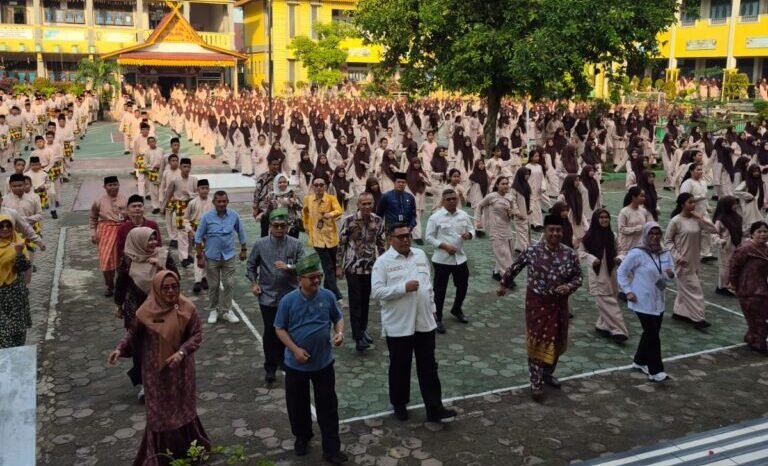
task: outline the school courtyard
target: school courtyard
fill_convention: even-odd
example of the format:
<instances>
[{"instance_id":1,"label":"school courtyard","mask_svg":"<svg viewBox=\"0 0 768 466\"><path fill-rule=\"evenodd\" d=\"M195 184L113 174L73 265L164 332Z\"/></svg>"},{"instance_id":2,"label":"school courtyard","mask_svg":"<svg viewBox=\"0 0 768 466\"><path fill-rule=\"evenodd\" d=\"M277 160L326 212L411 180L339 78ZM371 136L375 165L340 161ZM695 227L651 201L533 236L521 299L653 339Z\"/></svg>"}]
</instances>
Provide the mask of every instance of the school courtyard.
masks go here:
<instances>
[{"instance_id":1,"label":"school courtyard","mask_svg":"<svg viewBox=\"0 0 768 466\"><path fill-rule=\"evenodd\" d=\"M555 372L563 382L562 390L549 389L542 405L531 402L528 391L524 322L524 273L517 279L518 287L500 299L495 294L497 283L491 279L492 259L489 239L481 238L467 242L471 274L470 289L463 309L471 323L464 325L446 316L447 334L437 336L437 355L444 399L461 413L455 420L441 425L426 422L413 369L410 421L400 423L390 414L387 390L387 349L380 335L378 304L372 304L369 332L376 340L370 350L359 354L347 332L345 344L334 352L343 444L352 465L555 465L589 460L763 417L768 413L768 359L747 350L742 343L745 325L736 299L715 295L717 263L704 264L701 276L707 302L707 319L714 325L703 332L667 317L661 334L670 381L654 385L629 368L641 329L633 314L624 313L632 335L622 347L595 334L596 311L585 285L573 296L569 348ZM32 294L34 325L27 344L37 344L37 464L62 465L130 465L144 429L144 412L125 373L131 362L124 359L117 368L106 365L106 357L123 335L122 321L114 318L112 300L102 296L103 284L88 231L88 208L101 192L102 176L119 175L122 194L136 192L129 156L125 155L114 124L94 124L75 159L72 182L65 184L59 221L44 221L44 238L49 250L38 254ZM283 377L269 389L263 382L261 339L263 328L256 298L251 294L243 263L238 271L234 306L241 323L204 324L202 348L196 353L198 412L215 446L242 446L252 465L262 460L285 465L321 464L318 428L308 457L296 459L284 402ZM251 181L206 156L185 140L181 152L192 159L194 176L211 178L213 189L224 188L247 226L249 246L259 236L258 225L251 216ZM606 207L616 215L624 194L623 178L603 183ZM698 442L690 454L728 464L741 464L707 442ZM182 269L183 292L197 303L203 321L207 315L205 296L192 294L192 268ZM666 218L671 209L671 193L659 190ZM158 145L168 148L169 130L159 128ZM667 293L668 316L674 304L674 288ZM446 308L450 305L454 287L449 286Z\"/></svg>"}]
</instances>

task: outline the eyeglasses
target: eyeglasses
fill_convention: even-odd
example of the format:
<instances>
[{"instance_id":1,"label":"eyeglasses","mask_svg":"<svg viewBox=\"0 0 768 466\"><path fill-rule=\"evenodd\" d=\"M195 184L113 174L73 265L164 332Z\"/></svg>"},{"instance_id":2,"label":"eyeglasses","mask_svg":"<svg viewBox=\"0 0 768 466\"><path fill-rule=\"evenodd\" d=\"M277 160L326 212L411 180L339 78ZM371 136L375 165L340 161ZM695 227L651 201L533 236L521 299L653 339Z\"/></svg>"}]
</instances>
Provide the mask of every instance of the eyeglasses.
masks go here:
<instances>
[{"instance_id":1,"label":"eyeglasses","mask_svg":"<svg viewBox=\"0 0 768 466\"><path fill-rule=\"evenodd\" d=\"M4 223L0 224L0 229L9 229L9 230L13 229L13 225L9 223Z\"/></svg>"},{"instance_id":2,"label":"eyeglasses","mask_svg":"<svg viewBox=\"0 0 768 466\"><path fill-rule=\"evenodd\" d=\"M323 183L314 183L313 186L316 187L323 187L326 185Z\"/></svg>"},{"instance_id":3,"label":"eyeglasses","mask_svg":"<svg viewBox=\"0 0 768 466\"><path fill-rule=\"evenodd\" d=\"M410 241L412 237L412 234L410 233L403 233L405 234L395 235L391 235L391 237L395 238L402 241L408 240Z\"/></svg>"},{"instance_id":4,"label":"eyeglasses","mask_svg":"<svg viewBox=\"0 0 768 466\"><path fill-rule=\"evenodd\" d=\"M284 229L288 227L287 223L272 223L271 226L276 229Z\"/></svg>"},{"instance_id":5,"label":"eyeglasses","mask_svg":"<svg viewBox=\"0 0 768 466\"><path fill-rule=\"evenodd\" d=\"M316 273L318 274L308 275L304 275L300 277L311 281L318 281L322 280L323 276L323 274L321 273Z\"/></svg>"},{"instance_id":6,"label":"eyeglasses","mask_svg":"<svg viewBox=\"0 0 768 466\"><path fill-rule=\"evenodd\" d=\"M179 284L171 284L169 285L163 285L161 288L162 291L165 292L171 291L175 291L179 290Z\"/></svg>"}]
</instances>

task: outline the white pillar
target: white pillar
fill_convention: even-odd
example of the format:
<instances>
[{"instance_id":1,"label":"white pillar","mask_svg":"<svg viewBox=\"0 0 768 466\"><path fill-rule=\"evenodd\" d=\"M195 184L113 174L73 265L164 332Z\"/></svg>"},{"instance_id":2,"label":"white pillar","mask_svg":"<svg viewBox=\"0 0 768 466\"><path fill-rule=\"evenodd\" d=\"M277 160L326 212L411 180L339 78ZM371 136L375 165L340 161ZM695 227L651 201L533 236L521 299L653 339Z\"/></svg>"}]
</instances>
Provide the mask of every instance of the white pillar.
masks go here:
<instances>
[{"instance_id":1,"label":"white pillar","mask_svg":"<svg viewBox=\"0 0 768 466\"><path fill-rule=\"evenodd\" d=\"M234 5L230 3L227 6L227 31L230 37L230 43L229 47L231 50L235 50L235 38L234 15Z\"/></svg>"},{"instance_id":2,"label":"white pillar","mask_svg":"<svg viewBox=\"0 0 768 466\"><path fill-rule=\"evenodd\" d=\"M182 10L184 18L189 22L190 20L190 3L188 0L183 2L183 6Z\"/></svg>"},{"instance_id":3,"label":"white pillar","mask_svg":"<svg viewBox=\"0 0 768 466\"><path fill-rule=\"evenodd\" d=\"M134 16L134 27L141 31L147 28L147 26L144 21L144 11L143 0L136 0L136 12Z\"/></svg>"},{"instance_id":4,"label":"white pillar","mask_svg":"<svg viewBox=\"0 0 768 466\"><path fill-rule=\"evenodd\" d=\"M732 9L729 26L729 30L727 48L727 53L726 68L731 69L736 68L736 60L733 54L734 52L735 30L739 19L740 7L740 0L732 0Z\"/></svg>"},{"instance_id":5,"label":"white pillar","mask_svg":"<svg viewBox=\"0 0 768 466\"><path fill-rule=\"evenodd\" d=\"M670 50L668 60L668 69L673 69L677 68L677 60L675 56L676 36L678 26L679 27L681 18L680 11L682 7L682 0L678 0L678 8L675 14L675 21L671 27L670 32L670 38L669 42Z\"/></svg>"}]
</instances>

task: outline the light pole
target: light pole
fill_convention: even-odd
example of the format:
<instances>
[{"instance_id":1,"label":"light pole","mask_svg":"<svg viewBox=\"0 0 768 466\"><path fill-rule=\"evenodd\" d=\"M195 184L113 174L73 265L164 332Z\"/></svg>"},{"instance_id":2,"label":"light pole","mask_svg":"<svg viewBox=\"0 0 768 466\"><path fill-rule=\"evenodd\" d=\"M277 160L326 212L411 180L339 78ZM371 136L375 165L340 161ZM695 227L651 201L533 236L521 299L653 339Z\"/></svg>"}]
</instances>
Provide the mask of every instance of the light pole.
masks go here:
<instances>
[{"instance_id":1,"label":"light pole","mask_svg":"<svg viewBox=\"0 0 768 466\"><path fill-rule=\"evenodd\" d=\"M272 13L273 15L272 6L272 0L267 0L267 15L268 23L267 27L268 37L268 103L269 107L268 111L269 125L268 141L271 146L272 144L274 130L273 132L273 80L274 76L273 72L272 39Z\"/></svg>"}]
</instances>

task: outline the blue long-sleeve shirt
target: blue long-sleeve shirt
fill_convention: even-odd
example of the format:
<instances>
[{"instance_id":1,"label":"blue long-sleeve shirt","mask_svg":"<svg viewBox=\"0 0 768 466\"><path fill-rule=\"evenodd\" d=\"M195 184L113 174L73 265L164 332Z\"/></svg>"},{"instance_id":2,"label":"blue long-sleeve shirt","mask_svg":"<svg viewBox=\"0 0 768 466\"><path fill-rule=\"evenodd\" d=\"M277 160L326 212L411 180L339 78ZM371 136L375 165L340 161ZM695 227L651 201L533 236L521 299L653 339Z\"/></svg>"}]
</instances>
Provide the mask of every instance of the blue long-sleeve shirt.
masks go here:
<instances>
[{"instance_id":1,"label":"blue long-sleeve shirt","mask_svg":"<svg viewBox=\"0 0 768 466\"><path fill-rule=\"evenodd\" d=\"M236 254L236 250L234 246L234 235L237 234L241 247L245 247L247 239L245 231L241 220L238 214L234 210L228 209L223 215L219 215L215 209L207 211L201 218L200 222L195 234L195 244L202 244L204 241L204 250L206 258L211 260L224 261L232 259Z\"/></svg>"},{"instance_id":2,"label":"blue long-sleeve shirt","mask_svg":"<svg viewBox=\"0 0 768 466\"><path fill-rule=\"evenodd\" d=\"M376 213L378 216L382 217L387 225L395 223L405 223L411 228L416 227L416 214L415 199L413 195L407 192L400 192L392 190L385 193L380 200Z\"/></svg>"}]
</instances>

